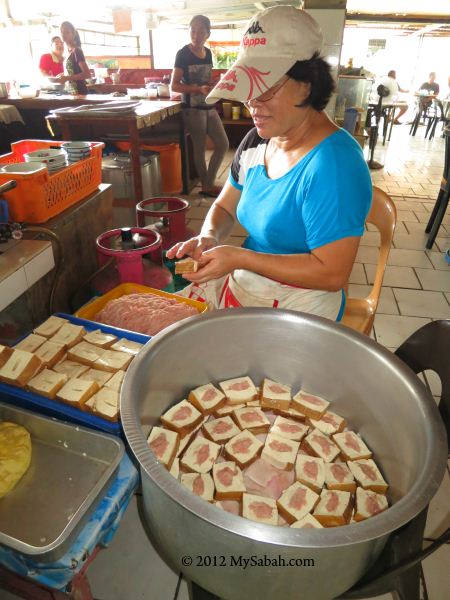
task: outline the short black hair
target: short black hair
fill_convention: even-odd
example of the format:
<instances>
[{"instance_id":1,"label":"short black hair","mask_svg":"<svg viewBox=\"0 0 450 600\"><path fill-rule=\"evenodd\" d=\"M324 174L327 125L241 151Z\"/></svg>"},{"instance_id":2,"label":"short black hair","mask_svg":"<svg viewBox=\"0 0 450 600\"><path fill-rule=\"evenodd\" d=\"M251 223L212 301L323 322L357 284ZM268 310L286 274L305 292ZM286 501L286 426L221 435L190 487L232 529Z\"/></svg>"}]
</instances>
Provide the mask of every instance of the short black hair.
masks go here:
<instances>
[{"instance_id":1,"label":"short black hair","mask_svg":"<svg viewBox=\"0 0 450 600\"><path fill-rule=\"evenodd\" d=\"M310 83L311 87L310 94L303 104L297 106L312 106L315 110L320 111L324 109L335 89L335 83L331 73L331 67L324 59L319 56L319 53L315 53L310 60L297 61L287 72L288 77L300 82L306 83Z\"/></svg>"}]
</instances>

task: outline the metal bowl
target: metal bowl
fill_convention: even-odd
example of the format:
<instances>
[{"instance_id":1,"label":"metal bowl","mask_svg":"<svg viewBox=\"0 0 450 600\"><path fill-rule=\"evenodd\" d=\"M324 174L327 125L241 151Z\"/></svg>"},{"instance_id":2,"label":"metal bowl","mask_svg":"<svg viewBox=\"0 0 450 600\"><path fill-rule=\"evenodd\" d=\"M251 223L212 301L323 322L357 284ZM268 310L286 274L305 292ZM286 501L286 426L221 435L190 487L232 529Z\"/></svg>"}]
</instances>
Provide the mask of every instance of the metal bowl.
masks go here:
<instances>
[{"instance_id":1,"label":"metal bowl","mask_svg":"<svg viewBox=\"0 0 450 600\"><path fill-rule=\"evenodd\" d=\"M381 552L391 532L408 522L427 505L437 490L445 470L447 453L445 432L434 400L420 381L402 361L372 340L347 328L324 319L290 311L252 308L218 311L184 321L165 330L145 346L127 372L121 394L121 411L124 430L131 448L140 464L145 516L157 544L175 568L206 589L227 600L268 598L329 600L344 592L360 579ZM215 382L248 373L258 384L264 376L292 385L295 391L301 387L331 400L333 410L345 417L372 449L390 485L389 500L392 505L387 511L366 521L338 528L314 530L279 528L255 523L225 512L191 494L161 466L147 446L146 437L150 428L170 405L186 397L189 390L210 381ZM314 566L293 567L283 566L236 566L235 561L253 556L260 560L313 560ZM182 556L192 556L192 565L183 563ZM206 557L207 566L200 566L199 557Z\"/></svg>"}]
</instances>

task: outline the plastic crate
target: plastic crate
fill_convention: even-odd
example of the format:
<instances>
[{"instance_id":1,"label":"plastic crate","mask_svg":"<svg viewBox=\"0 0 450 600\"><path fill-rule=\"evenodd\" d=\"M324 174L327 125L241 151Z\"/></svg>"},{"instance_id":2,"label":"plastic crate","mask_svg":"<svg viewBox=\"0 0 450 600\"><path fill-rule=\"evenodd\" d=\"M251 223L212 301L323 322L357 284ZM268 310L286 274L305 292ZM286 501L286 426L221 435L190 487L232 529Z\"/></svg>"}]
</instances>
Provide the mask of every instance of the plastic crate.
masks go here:
<instances>
[{"instance_id":1,"label":"plastic crate","mask_svg":"<svg viewBox=\"0 0 450 600\"><path fill-rule=\"evenodd\" d=\"M77 202L81 200L97 189L101 182L101 168L102 150L105 145L101 142L91 142L91 157L65 167L56 173L50 175L47 170L41 172L22 174L4 173L0 172L0 184L10 180L14 180L18 183L16 188L4 194L8 204L10 219L14 221L32 223L44 223ZM37 150L60 147L64 141L23 140L11 144L11 153L0 155L0 166L13 163L24 162L24 154Z\"/></svg>"},{"instance_id":2,"label":"plastic crate","mask_svg":"<svg viewBox=\"0 0 450 600\"><path fill-rule=\"evenodd\" d=\"M130 283L124 283L114 288L105 294L91 301L79 309L75 314L75 316L95 322L95 317L98 312L103 309L110 300L116 299L126 295L137 293L150 293L156 295L174 299L181 303L194 307L200 314L208 310L208 304L190 299L149 287L138 284Z\"/></svg>"},{"instance_id":3,"label":"plastic crate","mask_svg":"<svg viewBox=\"0 0 450 600\"><path fill-rule=\"evenodd\" d=\"M25 408L31 409L46 415L56 417L73 423L91 427L115 435L122 435L122 426L120 421L116 423L63 403L6 383L0 383L0 400ZM99 329L106 333L110 333L119 338L124 338L144 344L152 338L148 336L92 322L62 313L56 313L56 316L66 319L71 323L82 326L88 331Z\"/></svg>"}]
</instances>

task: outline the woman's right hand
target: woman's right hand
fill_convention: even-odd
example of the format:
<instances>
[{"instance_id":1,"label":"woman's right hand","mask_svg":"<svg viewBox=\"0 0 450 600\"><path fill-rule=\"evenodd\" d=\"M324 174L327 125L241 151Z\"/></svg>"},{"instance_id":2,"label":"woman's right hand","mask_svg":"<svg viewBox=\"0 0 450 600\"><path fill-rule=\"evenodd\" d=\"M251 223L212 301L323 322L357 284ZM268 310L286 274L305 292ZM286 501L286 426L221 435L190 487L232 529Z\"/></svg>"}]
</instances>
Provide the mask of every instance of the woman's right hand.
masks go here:
<instances>
[{"instance_id":1,"label":"woman's right hand","mask_svg":"<svg viewBox=\"0 0 450 600\"><path fill-rule=\"evenodd\" d=\"M217 246L218 244L217 240L212 236L206 236L201 234L197 236L176 244L166 252L167 259L171 259L175 258L180 259L187 255L196 260L200 260L203 252Z\"/></svg>"}]
</instances>

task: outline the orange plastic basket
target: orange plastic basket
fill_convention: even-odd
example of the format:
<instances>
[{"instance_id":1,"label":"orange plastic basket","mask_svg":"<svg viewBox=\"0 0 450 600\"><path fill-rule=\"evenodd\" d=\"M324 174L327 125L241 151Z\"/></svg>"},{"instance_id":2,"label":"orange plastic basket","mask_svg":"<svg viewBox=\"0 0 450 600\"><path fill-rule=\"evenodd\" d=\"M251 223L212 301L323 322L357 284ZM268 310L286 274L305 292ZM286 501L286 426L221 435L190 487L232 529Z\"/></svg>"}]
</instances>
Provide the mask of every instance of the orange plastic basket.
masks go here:
<instances>
[{"instance_id":1,"label":"orange plastic basket","mask_svg":"<svg viewBox=\"0 0 450 600\"><path fill-rule=\"evenodd\" d=\"M102 150L105 145L101 142L91 142L91 156L64 168L54 174L50 175L47 170L35 173L4 173L0 170L0 184L10 180L15 180L17 184L16 188L6 193L5 197L7 201L11 220L20 222L37 223L43 223L84 198L97 189L101 182L101 170ZM11 153L0 156L0 166L13 163L24 162L24 154L32 151L62 146L63 141L23 140L11 144Z\"/></svg>"}]
</instances>

